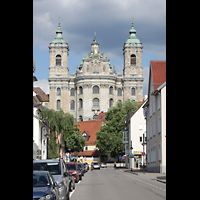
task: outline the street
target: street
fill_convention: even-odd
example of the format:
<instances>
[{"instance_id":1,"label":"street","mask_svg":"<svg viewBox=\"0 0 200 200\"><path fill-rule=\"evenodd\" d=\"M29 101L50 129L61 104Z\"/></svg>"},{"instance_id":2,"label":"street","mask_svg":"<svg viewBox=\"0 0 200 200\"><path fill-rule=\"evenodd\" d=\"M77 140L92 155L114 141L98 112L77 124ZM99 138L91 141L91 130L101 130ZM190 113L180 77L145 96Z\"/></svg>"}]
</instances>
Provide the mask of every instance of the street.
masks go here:
<instances>
[{"instance_id":1,"label":"street","mask_svg":"<svg viewBox=\"0 0 200 200\"><path fill-rule=\"evenodd\" d=\"M117 170L119 169L114 170L113 168L107 168L99 170L88 171L83 178L83 180L76 184L76 189L69 195L71 196L70 200L101 200L103 199L108 200L128 200L132 199L145 200L157 200L166 199L166 184L159 182L154 179L153 180L145 176L139 176L127 173L122 170Z\"/></svg>"}]
</instances>

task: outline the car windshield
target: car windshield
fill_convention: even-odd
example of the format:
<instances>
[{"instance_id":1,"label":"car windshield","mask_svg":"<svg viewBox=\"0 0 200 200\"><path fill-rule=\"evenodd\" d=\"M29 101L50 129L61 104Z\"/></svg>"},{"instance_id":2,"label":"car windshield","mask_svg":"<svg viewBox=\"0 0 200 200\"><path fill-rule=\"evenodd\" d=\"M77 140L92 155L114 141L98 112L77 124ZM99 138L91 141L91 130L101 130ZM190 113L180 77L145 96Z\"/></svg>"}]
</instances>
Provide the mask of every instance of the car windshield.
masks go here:
<instances>
[{"instance_id":1,"label":"car windshield","mask_svg":"<svg viewBox=\"0 0 200 200\"><path fill-rule=\"evenodd\" d=\"M39 163L33 163L33 170L45 171L49 171L52 175L60 175L61 173L61 171L60 162L43 162Z\"/></svg>"},{"instance_id":2,"label":"car windshield","mask_svg":"<svg viewBox=\"0 0 200 200\"><path fill-rule=\"evenodd\" d=\"M94 165L99 165L99 163L94 163Z\"/></svg>"},{"instance_id":3,"label":"car windshield","mask_svg":"<svg viewBox=\"0 0 200 200\"><path fill-rule=\"evenodd\" d=\"M76 170L75 164L67 164L67 169L70 170Z\"/></svg>"},{"instance_id":4,"label":"car windshield","mask_svg":"<svg viewBox=\"0 0 200 200\"><path fill-rule=\"evenodd\" d=\"M50 186L50 182L47 174L33 174L33 187L43 187Z\"/></svg>"}]
</instances>

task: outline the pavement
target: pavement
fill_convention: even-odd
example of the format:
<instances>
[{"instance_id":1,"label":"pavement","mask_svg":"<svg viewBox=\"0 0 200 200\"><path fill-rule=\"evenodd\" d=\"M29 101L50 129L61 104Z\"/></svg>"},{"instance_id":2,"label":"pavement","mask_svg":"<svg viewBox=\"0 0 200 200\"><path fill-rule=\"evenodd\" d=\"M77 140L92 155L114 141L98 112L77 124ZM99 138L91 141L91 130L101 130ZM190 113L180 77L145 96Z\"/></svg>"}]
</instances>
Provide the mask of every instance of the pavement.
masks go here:
<instances>
[{"instance_id":1,"label":"pavement","mask_svg":"<svg viewBox=\"0 0 200 200\"><path fill-rule=\"evenodd\" d=\"M134 170L128 169L121 169L119 170L123 170L123 171L131 174L136 175L147 178L148 179L152 180L156 180L158 181L166 184L166 174L157 173L153 172L149 172L144 170L138 169L132 169Z\"/></svg>"}]
</instances>

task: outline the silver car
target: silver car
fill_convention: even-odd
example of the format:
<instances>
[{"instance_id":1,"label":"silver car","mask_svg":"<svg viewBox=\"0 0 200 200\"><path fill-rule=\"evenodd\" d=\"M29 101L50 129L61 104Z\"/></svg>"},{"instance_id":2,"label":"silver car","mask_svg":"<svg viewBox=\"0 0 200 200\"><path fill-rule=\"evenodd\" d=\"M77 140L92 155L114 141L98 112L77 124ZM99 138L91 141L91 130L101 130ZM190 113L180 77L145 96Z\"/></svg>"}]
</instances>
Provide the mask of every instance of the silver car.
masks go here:
<instances>
[{"instance_id":1,"label":"silver car","mask_svg":"<svg viewBox=\"0 0 200 200\"><path fill-rule=\"evenodd\" d=\"M93 163L94 169L99 169L100 171L100 164L96 162Z\"/></svg>"},{"instance_id":2,"label":"silver car","mask_svg":"<svg viewBox=\"0 0 200 200\"><path fill-rule=\"evenodd\" d=\"M69 174L70 174L66 168L63 160L59 158L60 159L49 159L33 161L33 170L45 171L49 171L55 180L57 184L58 188L58 200L69 200L69 183L70 185Z\"/></svg>"}]
</instances>

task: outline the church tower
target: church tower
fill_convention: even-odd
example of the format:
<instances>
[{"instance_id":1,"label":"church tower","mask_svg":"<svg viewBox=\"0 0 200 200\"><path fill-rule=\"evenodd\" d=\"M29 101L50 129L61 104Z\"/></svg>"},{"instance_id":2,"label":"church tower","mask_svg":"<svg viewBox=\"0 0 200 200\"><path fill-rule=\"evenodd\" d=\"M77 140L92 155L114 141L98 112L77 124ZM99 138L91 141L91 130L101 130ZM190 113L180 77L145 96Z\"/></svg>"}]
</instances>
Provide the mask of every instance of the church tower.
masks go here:
<instances>
[{"instance_id":1,"label":"church tower","mask_svg":"<svg viewBox=\"0 0 200 200\"><path fill-rule=\"evenodd\" d=\"M129 32L130 36L124 44L123 48L124 64L123 72L124 78L124 101L128 99L134 100L137 101L142 101L143 97L143 73L142 60L142 56L143 50L142 52L143 47L141 42L140 41L136 36L136 31L132 21L132 25L131 28Z\"/></svg>"},{"instance_id":2,"label":"church tower","mask_svg":"<svg viewBox=\"0 0 200 200\"><path fill-rule=\"evenodd\" d=\"M50 44L49 48L50 60L49 73L49 77L48 82L49 80L49 108L52 109L56 110L60 110L60 108L65 109L64 106L64 101L66 94L66 87L63 87L63 84L67 81L68 75L68 62L69 48L68 44L64 39L62 36L62 31L60 26L60 22L59 21L58 27L56 31L56 36L52 42Z\"/></svg>"}]
</instances>

